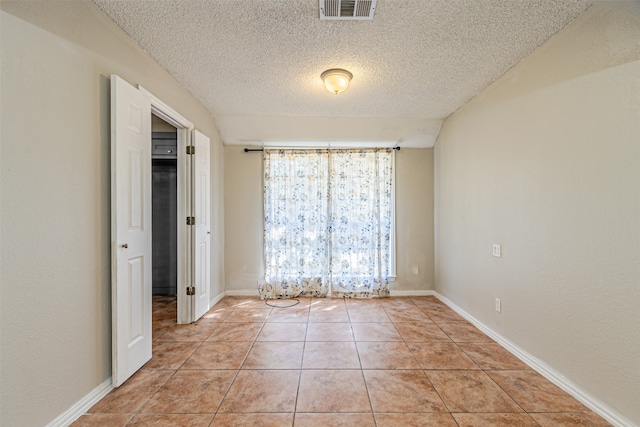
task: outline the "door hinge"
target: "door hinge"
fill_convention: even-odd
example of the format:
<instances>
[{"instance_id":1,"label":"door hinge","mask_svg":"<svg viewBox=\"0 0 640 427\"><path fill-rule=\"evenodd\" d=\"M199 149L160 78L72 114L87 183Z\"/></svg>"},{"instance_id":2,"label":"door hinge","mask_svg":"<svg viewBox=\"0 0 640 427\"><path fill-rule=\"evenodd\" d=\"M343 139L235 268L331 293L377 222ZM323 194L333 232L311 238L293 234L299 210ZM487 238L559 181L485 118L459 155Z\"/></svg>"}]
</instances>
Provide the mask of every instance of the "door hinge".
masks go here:
<instances>
[{"instance_id":1,"label":"door hinge","mask_svg":"<svg viewBox=\"0 0 640 427\"><path fill-rule=\"evenodd\" d=\"M195 146L186 146L186 154L191 155L195 154Z\"/></svg>"},{"instance_id":2,"label":"door hinge","mask_svg":"<svg viewBox=\"0 0 640 427\"><path fill-rule=\"evenodd\" d=\"M186 221L187 225L195 225L195 217L190 216L186 218Z\"/></svg>"},{"instance_id":3,"label":"door hinge","mask_svg":"<svg viewBox=\"0 0 640 427\"><path fill-rule=\"evenodd\" d=\"M195 287L187 287L186 290L188 296L192 296L195 295Z\"/></svg>"}]
</instances>

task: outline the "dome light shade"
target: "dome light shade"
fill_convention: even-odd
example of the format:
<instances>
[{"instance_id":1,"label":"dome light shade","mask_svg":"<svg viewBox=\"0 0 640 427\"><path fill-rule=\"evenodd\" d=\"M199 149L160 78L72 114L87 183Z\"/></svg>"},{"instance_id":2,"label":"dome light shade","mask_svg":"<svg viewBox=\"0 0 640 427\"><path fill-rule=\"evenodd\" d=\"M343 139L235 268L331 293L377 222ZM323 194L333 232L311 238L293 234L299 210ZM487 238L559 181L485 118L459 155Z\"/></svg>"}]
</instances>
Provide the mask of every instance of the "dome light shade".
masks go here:
<instances>
[{"instance_id":1,"label":"dome light shade","mask_svg":"<svg viewBox=\"0 0 640 427\"><path fill-rule=\"evenodd\" d=\"M353 76L349 71L342 69L330 69L325 71L321 75L321 77L324 82L326 88L331 92L337 94L346 90Z\"/></svg>"}]
</instances>

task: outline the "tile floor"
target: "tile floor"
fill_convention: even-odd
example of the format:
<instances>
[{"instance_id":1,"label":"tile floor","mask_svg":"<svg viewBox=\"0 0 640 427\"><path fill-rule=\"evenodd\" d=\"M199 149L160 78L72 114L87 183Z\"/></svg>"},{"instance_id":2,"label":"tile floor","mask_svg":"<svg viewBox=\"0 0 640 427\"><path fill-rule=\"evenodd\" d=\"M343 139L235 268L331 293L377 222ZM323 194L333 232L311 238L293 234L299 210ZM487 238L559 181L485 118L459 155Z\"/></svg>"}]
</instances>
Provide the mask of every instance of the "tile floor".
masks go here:
<instances>
[{"instance_id":1,"label":"tile floor","mask_svg":"<svg viewBox=\"0 0 640 427\"><path fill-rule=\"evenodd\" d=\"M257 298L226 297L194 325L175 325L176 300L169 297L155 297L153 304L153 358L125 384L105 397L72 425L77 426L297 426L379 426L607 426L606 422L517 359L434 297L393 298L368 300L318 299L301 298L299 304L290 308L271 308ZM271 302L278 305L290 304L291 300Z\"/></svg>"}]
</instances>

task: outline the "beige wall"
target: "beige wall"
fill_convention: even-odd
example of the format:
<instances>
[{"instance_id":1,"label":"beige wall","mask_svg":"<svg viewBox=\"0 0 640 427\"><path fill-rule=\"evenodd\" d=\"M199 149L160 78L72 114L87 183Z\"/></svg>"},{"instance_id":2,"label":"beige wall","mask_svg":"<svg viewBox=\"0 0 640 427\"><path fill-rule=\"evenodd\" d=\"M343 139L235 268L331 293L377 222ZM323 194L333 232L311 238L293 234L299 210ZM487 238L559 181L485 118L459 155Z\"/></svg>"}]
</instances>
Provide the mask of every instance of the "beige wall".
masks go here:
<instances>
[{"instance_id":1,"label":"beige wall","mask_svg":"<svg viewBox=\"0 0 640 427\"><path fill-rule=\"evenodd\" d=\"M560 373L592 397L636 423L640 421L640 241L640 18L595 6L445 121L435 148L436 255L436 290L484 324ZM491 257L492 243L502 244L503 258ZM496 296L502 300L503 313L493 310Z\"/></svg>"},{"instance_id":2,"label":"beige wall","mask_svg":"<svg viewBox=\"0 0 640 427\"><path fill-rule=\"evenodd\" d=\"M227 291L243 291L254 290L257 297L257 280L264 280L263 255L263 225L262 154L258 152L243 153L244 147L232 146L224 146L224 194L225 224L225 282Z\"/></svg>"},{"instance_id":3,"label":"beige wall","mask_svg":"<svg viewBox=\"0 0 640 427\"><path fill-rule=\"evenodd\" d=\"M221 172L222 168L221 144L215 124L209 113L172 78L89 1L3 1L0 24L2 53L1 96L1 262L1 391L0 424L4 426L44 426L110 377L111 370L110 283L110 131L109 76L114 72L133 84L140 84L192 121L212 141L213 193L212 295L223 290L223 221Z\"/></svg>"},{"instance_id":4,"label":"beige wall","mask_svg":"<svg viewBox=\"0 0 640 427\"><path fill-rule=\"evenodd\" d=\"M434 289L434 209L433 186L433 149L401 149L396 155L396 269L397 279L393 286L395 291L421 291ZM413 266L418 267L418 274L414 274Z\"/></svg>"},{"instance_id":5,"label":"beige wall","mask_svg":"<svg viewBox=\"0 0 640 427\"><path fill-rule=\"evenodd\" d=\"M257 291L257 281L264 279L263 258L263 212L262 159L261 153L243 153L244 147L225 146L225 254L226 290L233 291ZM399 291L433 290L434 269L433 264L433 149L403 149L396 154L397 278L392 288ZM412 266L418 266L418 274L413 274Z\"/></svg>"}]
</instances>

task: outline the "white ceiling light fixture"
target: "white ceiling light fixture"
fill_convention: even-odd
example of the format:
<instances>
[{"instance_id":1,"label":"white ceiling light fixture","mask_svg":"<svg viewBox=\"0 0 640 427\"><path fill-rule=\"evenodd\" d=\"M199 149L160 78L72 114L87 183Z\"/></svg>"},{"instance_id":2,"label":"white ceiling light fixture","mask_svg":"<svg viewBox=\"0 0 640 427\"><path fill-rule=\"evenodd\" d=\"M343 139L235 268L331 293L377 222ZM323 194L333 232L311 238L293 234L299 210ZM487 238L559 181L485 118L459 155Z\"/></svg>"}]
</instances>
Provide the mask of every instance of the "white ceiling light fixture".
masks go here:
<instances>
[{"instance_id":1,"label":"white ceiling light fixture","mask_svg":"<svg viewBox=\"0 0 640 427\"><path fill-rule=\"evenodd\" d=\"M349 71L342 69L335 68L324 71L321 76L326 88L331 92L337 94L342 92L346 90L353 76Z\"/></svg>"}]
</instances>

